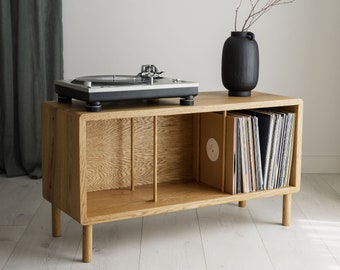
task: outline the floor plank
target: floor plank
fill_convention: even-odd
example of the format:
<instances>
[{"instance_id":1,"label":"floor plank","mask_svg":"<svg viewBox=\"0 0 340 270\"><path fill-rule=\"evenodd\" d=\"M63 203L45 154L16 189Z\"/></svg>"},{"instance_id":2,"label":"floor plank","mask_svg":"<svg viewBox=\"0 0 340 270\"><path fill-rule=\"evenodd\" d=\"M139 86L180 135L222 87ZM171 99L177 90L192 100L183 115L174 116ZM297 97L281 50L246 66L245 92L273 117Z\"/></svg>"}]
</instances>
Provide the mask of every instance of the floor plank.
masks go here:
<instances>
[{"instance_id":1,"label":"floor plank","mask_svg":"<svg viewBox=\"0 0 340 270\"><path fill-rule=\"evenodd\" d=\"M256 227L265 246L275 270L294 270L307 269L311 270L330 269L337 264L333 256L329 255L323 256L328 253L327 249L327 245L318 239L311 237L310 224L306 217L295 203L293 194L291 226L281 226L281 219L282 197L275 197L250 201L248 202L248 206L254 221Z\"/></svg>"},{"instance_id":2,"label":"floor plank","mask_svg":"<svg viewBox=\"0 0 340 270\"><path fill-rule=\"evenodd\" d=\"M197 220L196 210L188 210L179 212L153 216L144 218L140 265L141 270L154 270L191 269L206 269L206 266L204 258L204 252L202 246L200 232Z\"/></svg>"},{"instance_id":3,"label":"floor plank","mask_svg":"<svg viewBox=\"0 0 340 270\"><path fill-rule=\"evenodd\" d=\"M142 218L136 218L138 219L133 219L95 225L93 227L93 259L91 263L86 263L73 262L71 269L91 269L95 270L99 269L103 270L122 269L138 269L139 265L140 249L141 238ZM77 251L76 258L81 259L82 253L82 245L80 245ZM69 269L65 267L64 269Z\"/></svg>"},{"instance_id":4,"label":"floor plank","mask_svg":"<svg viewBox=\"0 0 340 270\"><path fill-rule=\"evenodd\" d=\"M320 178L322 179L334 189L340 197L340 174L319 174Z\"/></svg>"},{"instance_id":5,"label":"floor plank","mask_svg":"<svg viewBox=\"0 0 340 270\"><path fill-rule=\"evenodd\" d=\"M63 266L71 264L69 262L77 261L76 254L79 245L81 234L78 224L70 218L63 214L62 217L62 233L63 237L53 238L51 235L51 224L50 220L51 213L50 204L44 201L38 209L36 214L17 245L13 253L6 264L3 269L27 269L28 266L31 269L63 269Z\"/></svg>"},{"instance_id":6,"label":"floor plank","mask_svg":"<svg viewBox=\"0 0 340 270\"><path fill-rule=\"evenodd\" d=\"M235 204L230 204L213 207L198 209L200 226L201 228L204 248L208 269L254 269L253 266L256 265L258 269L273 269L271 262L261 239L258 233L247 208L240 208Z\"/></svg>"},{"instance_id":7,"label":"floor plank","mask_svg":"<svg viewBox=\"0 0 340 270\"><path fill-rule=\"evenodd\" d=\"M43 200L41 194L41 180L33 180L26 177L22 177L8 178L0 177L0 225L24 226L28 225L36 211L39 206Z\"/></svg>"},{"instance_id":8,"label":"floor plank","mask_svg":"<svg viewBox=\"0 0 340 270\"><path fill-rule=\"evenodd\" d=\"M0 270L4 266L6 262L15 248L17 244L24 232L26 228L26 226L0 226Z\"/></svg>"},{"instance_id":9,"label":"floor plank","mask_svg":"<svg viewBox=\"0 0 340 270\"><path fill-rule=\"evenodd\" d=\"M295 199L303 211L306 215L306 221L309 225L304 229L309 231L311 238L321 241L326 245L328 250L325 254L331 254L339 266L340 264L340 174L305 174L302 178L302 189L300 193L296 194Z\"/></svg>"},{"instance_id":10,"label":"floor plank","mask_svg":"<svg viewBox=\"0 0 340 270\"><path fill-rule=\"evenodd\" d=\"M322 175L312 174L305 174L302 176L301 187L301 191L293 196L295 200L303 211L306 217L314 221L340 221L340 195L327 183ZM340 178L337 179L340 181Z\"/></svg>"}]
</instances>

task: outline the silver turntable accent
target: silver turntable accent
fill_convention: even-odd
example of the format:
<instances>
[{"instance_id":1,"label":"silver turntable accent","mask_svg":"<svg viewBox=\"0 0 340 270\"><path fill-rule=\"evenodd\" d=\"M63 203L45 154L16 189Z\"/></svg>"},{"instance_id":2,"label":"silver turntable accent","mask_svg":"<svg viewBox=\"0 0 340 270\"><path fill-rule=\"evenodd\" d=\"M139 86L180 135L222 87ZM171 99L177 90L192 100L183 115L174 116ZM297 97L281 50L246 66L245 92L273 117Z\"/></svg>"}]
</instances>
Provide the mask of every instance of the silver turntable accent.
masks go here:
<instances>
[{"instance_id":1,"label":"silver turntable accent","mask_svg":"<svg viewBox=\"0 0 340 270\"><path fill-rule=\"evenodd\" d=\"M73 98L81 100L87 103L86 107L88 111L101 111L102 107L101 102L106 101L115 101L137 99L154 99L159 98L180 97L180 105L194 105L194 98L198 93L198 83L186 81L179 79L166 78L162 76L163 71L160 72L154 65L142 65L141 72L136 75L100 75L79 77L73 80L59 80L55 82L55 90L58 95L58 102L71 103Z\"/></svg>"}]
</instances>

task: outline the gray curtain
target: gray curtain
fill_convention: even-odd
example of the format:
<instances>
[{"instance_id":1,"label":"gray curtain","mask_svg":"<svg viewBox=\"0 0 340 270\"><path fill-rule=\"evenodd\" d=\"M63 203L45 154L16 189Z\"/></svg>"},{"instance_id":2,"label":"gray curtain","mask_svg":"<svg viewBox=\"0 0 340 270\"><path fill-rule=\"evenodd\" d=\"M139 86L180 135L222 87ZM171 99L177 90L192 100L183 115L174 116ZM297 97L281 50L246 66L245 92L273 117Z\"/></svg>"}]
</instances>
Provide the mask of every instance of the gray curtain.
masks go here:
<instances>
[{"instance_id":1,"label":"gray curtain","mask_svg":"<svg viewBox=\"0 0 340 270\"><path fill-rule=\"evenodd\" d=\"M41 103L46 100L51 100L55 98L54 89L54 80L63 78L62 35L62 0L0 0L0 108L0 171L8 176L29 175L33 178L41 178Z\"/></svg>"}]
</instances>

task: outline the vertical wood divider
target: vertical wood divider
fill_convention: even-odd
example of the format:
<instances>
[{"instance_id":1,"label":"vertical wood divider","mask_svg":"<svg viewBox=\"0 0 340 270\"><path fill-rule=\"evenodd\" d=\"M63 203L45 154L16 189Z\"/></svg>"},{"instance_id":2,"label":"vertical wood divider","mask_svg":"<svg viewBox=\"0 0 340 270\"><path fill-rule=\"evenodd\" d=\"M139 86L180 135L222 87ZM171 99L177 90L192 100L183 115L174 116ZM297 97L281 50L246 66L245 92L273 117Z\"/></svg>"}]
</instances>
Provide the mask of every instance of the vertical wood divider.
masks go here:
<instances>
[{"instance_id":1,"label":"vertical wood divider","mask_svg":"<svg viewBox=\"0 0 340 270\"><path fill-rule=\"evenodd\" d=\"M154 116L153 119L154 124L153 127L153 152L154 164L153 169L154 167L153 178L154 181L153 186L153 196L154 202L157 202L157 156L158 158L157 153L157 116Z\"/></svg>"},{"instance_id":2,"label":"vertical wood divider","mask_svg":"<svg viewBox=\"0 0 340 270\"><path fill-rule=\"evenodd\" d=\"M131 127L131 170L130 174L131 178L131 189L133 192L135 188L134 177L134 118L131 118L130 129Z\"/></svg>"},{"instance_id":3,"label":"vertical wood divider","mask_svg":"<svg viewBox=\"0 0 340 270\"><path fill-rule=\"evenodd\" d=\"M222 181L221 187L221 191L224 192L225 190L225 181L226 159L226 124L226 120L227 112L225 111L223 112L222 125L223 129L222 134L222 166L221 183Z\"/></svg>"},{"instance_id":4,"label":"vertical wood divider","mask_svg":"<svg viewBox=\"0 0 340 270\"><path fill-rule=\"evenodd\" d=\"M200 176L199 170L200 158L200 114L195 114L195 126L196 128L194 132L197 134L194 136L196 139L194 146L196 147L195 151L196 159L196 163L194 168L195 170L196 182L199 182Z\"/></svg>"}]
</instances>

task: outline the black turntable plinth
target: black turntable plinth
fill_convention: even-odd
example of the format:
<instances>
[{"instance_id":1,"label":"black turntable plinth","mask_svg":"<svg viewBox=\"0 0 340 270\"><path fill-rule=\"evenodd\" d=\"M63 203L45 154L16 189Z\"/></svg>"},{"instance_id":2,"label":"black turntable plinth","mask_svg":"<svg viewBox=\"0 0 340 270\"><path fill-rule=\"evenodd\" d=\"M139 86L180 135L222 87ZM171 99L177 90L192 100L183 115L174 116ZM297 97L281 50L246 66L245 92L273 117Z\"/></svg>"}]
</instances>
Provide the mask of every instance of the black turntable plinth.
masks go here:
<instances>
[{"instance_id":1,"label":"black turntable plinth","mask_svg":"<svg viewBox=\"0 0 340 270\"><path fill-rule=\"evenodd\" d=\"M176 79L166 78L162 76L163 72L159 72L154 65L143 65L140 73L136 75L101 75L80 77L73 80L59 80L55 82L55 90L58 95L58 102L71 103L72 98L85 101L87 110L94 112L101 111L102 107L102 102L145 99L171 98L176 97L180 97L180 105L194 105L194 98L198 93L198 83Z\"/></svg>"}]
</instances>

